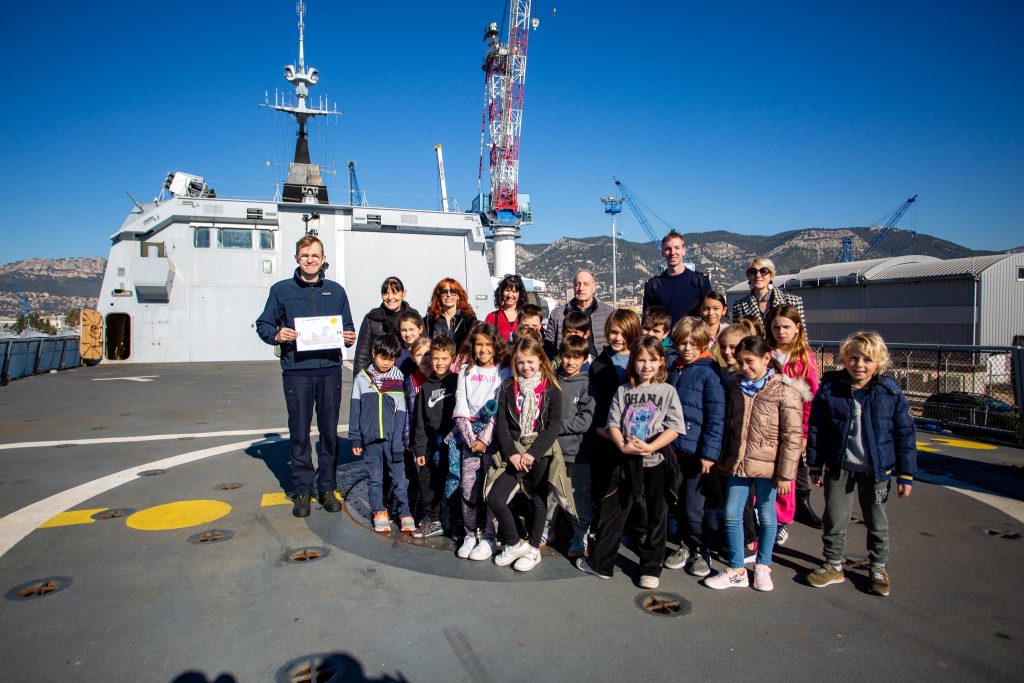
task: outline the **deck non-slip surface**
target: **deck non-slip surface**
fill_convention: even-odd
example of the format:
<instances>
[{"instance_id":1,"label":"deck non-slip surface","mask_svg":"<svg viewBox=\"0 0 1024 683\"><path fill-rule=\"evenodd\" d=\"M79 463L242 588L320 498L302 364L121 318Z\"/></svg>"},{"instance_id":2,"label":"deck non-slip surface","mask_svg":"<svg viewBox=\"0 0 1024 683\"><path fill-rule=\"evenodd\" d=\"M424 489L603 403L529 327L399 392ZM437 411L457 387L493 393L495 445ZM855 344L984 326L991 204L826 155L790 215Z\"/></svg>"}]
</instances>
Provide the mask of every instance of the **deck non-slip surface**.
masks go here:
<instances>
[{"instance_id":1,"label":"deck non-slip surface","mask_svg":"<svg viewBox=\"0 0 1024 683\"><path fill-rule=\"evenodd\" d=\"M864 570L852 570L846 583L818 590L807 586L801 576L820 562L820 533L796 524L785 547L776 547L772 594L745 590L711 591L681 571L664 571L661 592L681 595L689 608L676 616L654 616L638 609L635 556L624 549L615 579L605 582L582 574L554 551L529 575L457 559L443 546L372 534L358 510L361 464L346 453L340 469L352 504L332 515L315 506L309 519L295 519L284 493L288 485L286 420L278 367L270 363L99 366L21 380L0 389L0 593L0 679L15 681L298 680L303 661L340 667L337 680L412 681L787 679L1018 680L1024 660L1024 599L1020 591L1024 542L1012 536L1024 530L1024 452L920 432L922 477L909 499L890 499L892 596L870 596ZM846 555L855 560L865 556L864 526L851 523ZM54 577L51 594L25 599L18 594ZM304 548L319 554L316 560L290 561Z\"/></svg>"}]
</instances>

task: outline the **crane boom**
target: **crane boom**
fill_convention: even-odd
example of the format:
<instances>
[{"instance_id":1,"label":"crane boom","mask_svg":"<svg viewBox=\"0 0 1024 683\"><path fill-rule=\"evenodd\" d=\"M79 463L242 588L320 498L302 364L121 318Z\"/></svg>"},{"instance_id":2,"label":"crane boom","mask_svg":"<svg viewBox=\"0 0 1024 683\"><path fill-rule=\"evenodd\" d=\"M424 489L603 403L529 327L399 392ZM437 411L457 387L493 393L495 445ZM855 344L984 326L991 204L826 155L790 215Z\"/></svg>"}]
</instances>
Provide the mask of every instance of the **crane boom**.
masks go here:
<instances>
[{"instance_id":1,"label":"crane boom","mask_svg":"<svg viewBox=\"0 0 1024 683\"><path fill-rule=\"evenodd\" d=\"M658 243L659 239L646 216L642 210L638 201L624 183L616 178L612 178L619 190L621 195L625 198L632 212L642 227L650 242L654 243Z\"/></svg>"},{"instance_id":2,"label":"crane boom","mask_svg":"<svg viewBox=\"0 0 1024 683\"><path fill-rule=\"evenodd\" d=\"M877 221L874 227L880 227L879 231L863 249L856 260L864 260L901 219L917 199L917 194L908 199L897 208ZM853 238L843 238L837 262L850 262L855 260L853 250Z\"/></svg>"},{"instance_id":3,"label":"crane boom","mask_svg":"<svg viewBox=\"0 0 1024 683\"><path fill-rule=\"evenodd\" d=\"M350 160L347 165L349 174L350 198L350 206L367 206L365 197L362 193L359 185L356 173L356 165L354 161Z\"/></svg>"}]
</instances>

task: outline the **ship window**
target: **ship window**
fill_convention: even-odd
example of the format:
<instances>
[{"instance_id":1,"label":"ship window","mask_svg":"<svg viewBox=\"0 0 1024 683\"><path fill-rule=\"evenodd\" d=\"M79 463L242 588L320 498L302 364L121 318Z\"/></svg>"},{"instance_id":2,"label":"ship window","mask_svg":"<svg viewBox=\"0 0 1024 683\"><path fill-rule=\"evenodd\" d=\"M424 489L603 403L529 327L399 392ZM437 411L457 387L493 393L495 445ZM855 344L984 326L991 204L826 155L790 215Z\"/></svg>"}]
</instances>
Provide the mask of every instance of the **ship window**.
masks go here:
<instances>
[{"instance_id":1,"label":"ship window","mask_svg":"<svg viewBox=\"0 0 1024 683\"><path fill-rule=\"evenodd\" d=\"M196 248L210 248L210 228L194 228L193 243Z\"/></svg>"},{"instance_id":2,"label":"ship window","mask_svg":"<svg viewBox=\"0 0 1024 683\"><path fill-rule=\"evenodd\" d=\"M273 231L267 230L258 230L259 242L259 248L263 250L274 250L274 236Z\"/></svg>"},{"instance_id":3,"label":"ship window","mask_svg":"<svg viewBox=\"0 0 1024 683\"><path fill-rule=\"evenodd\" d=\"M1024 267L1019 267L1017 271L1017 280L1020 281L1024 281Z\"/></svg>"},{"instance_id":4,"label":"ship window","mask_svg":"<svg viewBox=\"0 0 1024 683\"><path fill-rule=\"evenodd\" d=\"M247 229L227 228L221 228L218 232L218 246L223 248L244 249L251 249L253 245L252 234L252 230Z\"/></svg>"}]
</instances>

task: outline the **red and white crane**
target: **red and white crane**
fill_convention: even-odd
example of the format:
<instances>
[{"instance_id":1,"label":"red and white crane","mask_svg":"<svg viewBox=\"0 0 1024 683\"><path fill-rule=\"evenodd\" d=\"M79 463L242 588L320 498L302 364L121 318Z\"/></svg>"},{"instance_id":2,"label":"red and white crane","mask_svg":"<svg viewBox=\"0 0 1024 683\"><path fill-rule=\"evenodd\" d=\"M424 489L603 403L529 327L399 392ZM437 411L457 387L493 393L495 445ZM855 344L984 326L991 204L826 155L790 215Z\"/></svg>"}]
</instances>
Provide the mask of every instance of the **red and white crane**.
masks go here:
<instances>
[{"instance_id":1,"label":"red and white crane","mask_svg":"<svg viewBox=\"0 0 1024 683\"><path fill-rule=\"evenodd\" d=\"M489 159L489 194L483 195L482 178L478 177L478 201L475 208L482 214L494 240L494 276L515 272L514 242L519 235L519 225L531 222L528 206L520 207L518 187L519 165L529 30L539 22L530 18L531 0L509 0L506 35L503 43L497 22L492 22L485 31L484 38L488 43L482 67L485 73L485 127L481 148L480 177L483 169L483 156L486 148Z\"/></svg>"}]
</instances>

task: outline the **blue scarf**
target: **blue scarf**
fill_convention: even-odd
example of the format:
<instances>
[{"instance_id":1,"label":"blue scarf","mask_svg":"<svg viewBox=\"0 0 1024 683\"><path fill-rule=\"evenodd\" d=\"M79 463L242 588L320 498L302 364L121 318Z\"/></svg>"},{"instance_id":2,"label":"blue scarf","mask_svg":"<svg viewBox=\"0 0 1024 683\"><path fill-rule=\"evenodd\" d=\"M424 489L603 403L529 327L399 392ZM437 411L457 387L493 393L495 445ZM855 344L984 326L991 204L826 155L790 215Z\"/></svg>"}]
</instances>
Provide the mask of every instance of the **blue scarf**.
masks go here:
<instances>
[{"instance_id":1,"label":"blue scarf","mask_svg":"<svg viewBox=\"0 0 1024 683\"><path fill-rule=\"evenodd\" d=\"M465 445L468 449L471 444L465 444L459 430L456 426L452 432L452 437L448 442L449 451L448 464L448 473L445 484L445 498L450 497L459 487L461 480L461 459L460 446ZM497 401L493 399L487 401L477 414L477 418L470 423L474 435L481 433L494 417L497 411ZM487 476L485 471L482 476Z\"/></svg>"},{"instance_id":2,"label":"blue scarf","mask_svg":"<svg viewBox=\"0 0 1024 683\"><path fill-rule=\"evenodd\" d=\"M751 380L744 378L740 380L740 390L746 395L752 397L765 386L767 382L775 373L774 369L769 369L765 375L760 380Z\"/></svg>"}]
</instances>

